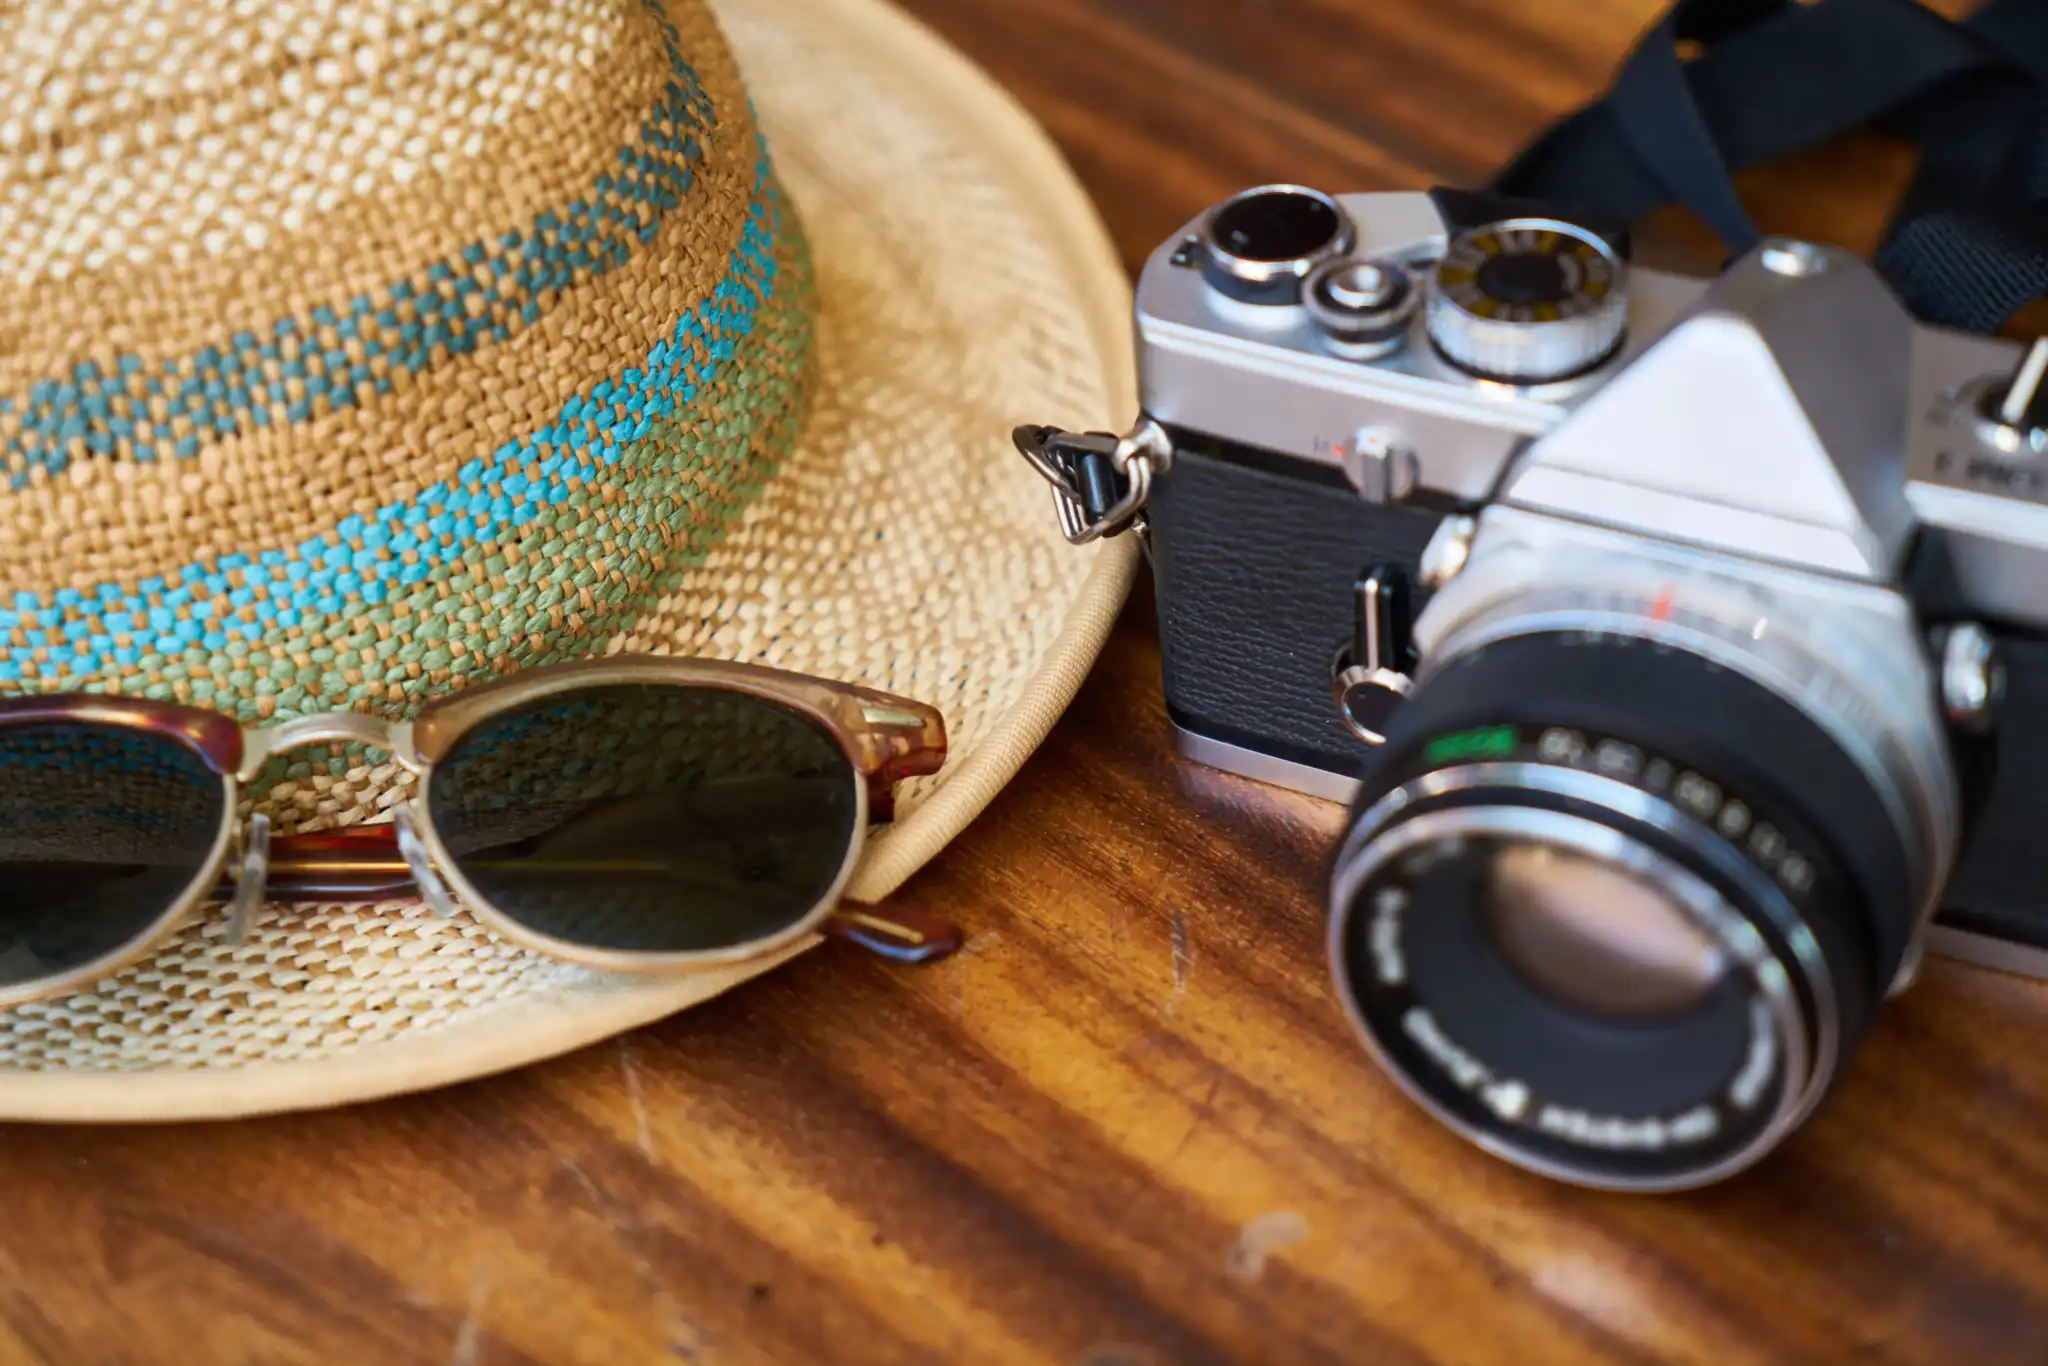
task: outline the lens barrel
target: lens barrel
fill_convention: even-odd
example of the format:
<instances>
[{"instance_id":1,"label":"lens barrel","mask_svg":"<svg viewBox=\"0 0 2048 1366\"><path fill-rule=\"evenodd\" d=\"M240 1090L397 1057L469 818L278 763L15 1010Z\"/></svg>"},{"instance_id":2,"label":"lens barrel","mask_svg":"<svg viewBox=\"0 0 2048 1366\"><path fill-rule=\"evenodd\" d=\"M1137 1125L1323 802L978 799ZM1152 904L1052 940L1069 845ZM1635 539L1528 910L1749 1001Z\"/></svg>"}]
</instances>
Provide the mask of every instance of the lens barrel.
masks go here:
<instances>
[{"instance_id":1,"label":"lens barrel","mask_svg":"<svg viewBox=\"0 0 2048 1366\"><path fill-rule=\"evenodd\" d=\"M1626 635L1539 633L1501 639L1443 664L1397 714L1332 868L1331 952L1336 983L1373 1053L1414 1098L1479 1145L1519 1165L1580 1184L1611 1189L1668 1190L1707 1184L1753 1163L1811 1115L1872 1020L1912 938L1922 897L1887 805L1863 769L1802 709L1751 679L1695 654Z\"/></svg>"}]
</instances>

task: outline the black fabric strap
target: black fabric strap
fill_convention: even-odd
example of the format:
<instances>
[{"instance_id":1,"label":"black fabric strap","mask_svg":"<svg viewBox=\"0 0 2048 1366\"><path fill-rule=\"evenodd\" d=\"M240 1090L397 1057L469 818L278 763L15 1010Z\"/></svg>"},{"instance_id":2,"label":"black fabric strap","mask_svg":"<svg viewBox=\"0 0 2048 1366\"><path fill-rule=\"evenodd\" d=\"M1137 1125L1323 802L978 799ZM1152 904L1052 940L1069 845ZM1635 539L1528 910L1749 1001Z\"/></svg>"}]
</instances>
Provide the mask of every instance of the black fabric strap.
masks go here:
<instances>
[{"instance_id":1,"label":"black fabric strap","mask_svg":"<svg viewBox=\"0 0 2048 1366\"><path fill-rule=\"evenodd\" d=\"M1678 0L1627 58L1608 94L1550 129L1510 164L1495 183L1498 190L1630 219L1664 204L1680 203L1701 217L1733 256L1751 249L1761 235L1738 197L1731 173L1778 160L1860 127L1875 126L1918 143L1922 159L1914 180L1888 226L1875 262L1916 315L1944 325L1991 332L2048 288L2048 7L2044 0L1993 0L1964 23L1954 23L1910 0Z\"/></svg>"}]
</instances>

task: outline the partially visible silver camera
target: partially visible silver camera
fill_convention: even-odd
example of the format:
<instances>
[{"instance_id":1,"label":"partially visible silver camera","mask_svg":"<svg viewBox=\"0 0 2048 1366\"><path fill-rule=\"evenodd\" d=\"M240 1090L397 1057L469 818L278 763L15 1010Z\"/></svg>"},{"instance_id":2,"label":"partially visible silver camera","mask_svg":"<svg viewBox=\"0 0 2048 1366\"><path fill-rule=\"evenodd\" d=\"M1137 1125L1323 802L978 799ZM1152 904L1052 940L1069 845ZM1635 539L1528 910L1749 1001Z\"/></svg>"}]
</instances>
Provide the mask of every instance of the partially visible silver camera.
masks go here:
<instances>
[{"instance_id":1,"label":"partially visible silver camera","mask_svg":"<svg viewBox=\"0 0 2048 1366\"><path fill-rule=\"evenodd\" d=\"M1585 1184L1646 1191L1698 1185L1747 1166L1811 1114L1888 994L1907 984L1926 946L2040 975L2048 965L2048 846L2036 797L2048 763L2048 346L2032 348L1918 325L1868 264L1842 250L1772 239L1710 281L1630 268L1627 233L1558 208L1452 191L1338 196L1268 185L1218 204L1154 254L1137 291L1142 422L1120 440L1020 430L1020 444L1058 486L1070 535L1084 540L1142 512L1159 596L1167 701L1185 753L1206 763L1358 804L1331 871L1331 948L1338 986L1372 1050L1410 1093L1474 1141L1522 1165Z\"/></svg>"}]
</instances>

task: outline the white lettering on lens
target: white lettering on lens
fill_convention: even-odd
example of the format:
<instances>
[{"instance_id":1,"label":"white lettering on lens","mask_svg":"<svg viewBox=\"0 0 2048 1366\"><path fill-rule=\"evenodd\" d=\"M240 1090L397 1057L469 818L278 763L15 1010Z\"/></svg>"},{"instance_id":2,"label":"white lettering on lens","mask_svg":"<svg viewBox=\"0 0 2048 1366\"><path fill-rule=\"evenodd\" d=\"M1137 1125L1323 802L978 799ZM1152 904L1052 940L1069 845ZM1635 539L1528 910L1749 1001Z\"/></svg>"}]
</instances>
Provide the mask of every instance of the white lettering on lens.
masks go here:
<instances>
[{"instance_id":1,"label":"white lettering on lens","mask_svg":"<svg viewBox=\"0 0 2048 1366\"><path fill-rule=\"evenodd\" d=\"M1751 1001L1751 1035L1748 1052L1742 1067L1729 1086L1729 1099L1739 1109L1747 1111L1756 1105L1776 1068L1777 1046L1774 1022L1765 1003L1760 999Z\"/></svg>"},{"instance_id":2,"label":"white lettering on lens","mask_svg":"<svg viewBox=\"0 0 2048 1366\"><path fill-rule=\"evenodd\" d=\"M1585 1146L1615 1149L1660 1149L1668 1145L1668 1125L1659 1117L1632 1119L1615 1116L1595 1116L1583 1111L1545 1105L1539 1116L1537 1128Z\"/></svg>"},{"instance_id":3,"label":"white lettering on lens","mask_svg":"<svg viewBox=\"0 0 2048 1366\"><path fill-rule=\"evenodd\" d=\"M1782 835L1769 823L1756 825L1752 832L1749 843L1750 853L1767 866L1775 866L1786 850L1786 843Z\"/></svg>"},{"instance_id":4,"label":"white lettering on lens","mask_svg":"<svg viewBox=\"0 0 2048 1366\"><path fill-rule=\"evenodd\" d=\"M1739 801L1730 801L1723 808L1717 821L1717 828L1723 837L1732 841L1742 838L1750 826L1751 814L1745 804Z\"/></svg>"},{"instance_id":5,"label":"white lettering on lens","mask_svg":"<svg viewBox=\"0 0 2048 1366\"><path fill-rule=\"evenodd\" d=\"M1721 793L1717 785L1695 773L1687 772L1679 777L1673 790L1677 799L1703 817L1710 817L1720 807Z\"/></svg>"},{"instance_id":6,"label":"white lettering on lens","mask_svg":"<svg viewBox=\"0 0 2048 1366\"><path fill-rule=\"evenodd\" d=\"M1627 781L1632 781L1641 769L1642 754L1636 747L1614 740L1602 740L1596 751L1596 764L1603 773Z\"/></svg>"},{"instance_id":7,"label":"white lettering on lens","mask_svg":"<svg viewBox=\"0 0 2048 1366\"><path fill-rule=\"evenodd\" d=\"M1488 1105L1502 1120L1512 1122L1519 1121L1525 1113L1532 1098L1528 1087L1522 1082L1509 1080L1498 1082L1483 1089L1482 1097Z\"/></svg>"},{"instance_id":8,"label":"white lettering on lens","mask_svg":"<svg viewBox=\"0 0 2048 1366\"><path fill-rule=\"evenodd\" d=\"M1703 1104L1675 1118L1670 1124L1669 1130L1672 1141L1679 1143L1693 1143L1710 1139L1718 1133L1720 1125L1718 1114L1711 1105Z\"/></svg>"},{"instance_id":9,"label":"white lettering on lens","mask_svg":"<svg viewBox=\"0 0 2048 1366\"><path fill-rule=\"evenodd\" d=\"M1539 739L1539 756L1548 762L1576 764L1583 758L1586 747L1583 736L1577 731L1559 728L1552 728L1545 731Z\"/></svg>"},{"instance_id":10,"label":"white lettering on lens","mask_svg":"<svg viewBox=\"0 0 2048 1366\"><path fill-rule=\"evenodd\" d=\"M1383 888L1374 897L1374 916L1371 928L1371 947L1379 980L1384 985L1399 985L1405 982L1405 961L1401 937L1401 917L1407 903L1406 893L1398 888Z\"/></svg>"},{"instance_id":11,"label":"white lettering on lens","mask_svg":"<svg viewBox=\"0 0 2048 1366\"><path fill-rule=\"evenodd\" d=\"M1811 888L1813 877L1812 866L1801 856L1795 853L1787 856L1779 866L1778 875L1782 883L1793 893L1803 893Z\"/></svg>"},{"instance_id":12,"label":"white lettering on lens","mask_svg":"<svg viewBox=\"0 0 2048 1366\"><path fill-rule=\"evenodd\" d=\"M1635 1118L1592 1114L1584 1111L1546 1104L1538 1114L1538 1129L1583 1146L1620 1150L1657 1150L1712 1138L1719 1131L1719 1121L1711 1106L1702 1104L1672 1119L1655 1116Z\"/></svg>"},{"instance_id":13,"label":"white lettering on lens","mask_svg":"<svg viewBox=\"0 0 2048 1366\"><path fill-rule=\"evenodd\" d=\"M1490 1076L1488 1069L1477 1059L1445 1037L1431 1014L1423 1007L1413 1006L1404 1014L1403 1025L1409 1037L1461 1087L1469 1091L1486 1082Z\"/></svg>"},{"instance_id":14,"label":"white lettering on lens","mask_svg":"<svg viewBox=\"0 0 2048 1366\"><path fill-rule=\"evenodd\" d=\"M1670 786L1674 772L1673 766L1666 760L1659 758L1651 761L1644 771L1643 780L1644 786L1652 790L1662 791Z\"/></svg>"}]
</instances>

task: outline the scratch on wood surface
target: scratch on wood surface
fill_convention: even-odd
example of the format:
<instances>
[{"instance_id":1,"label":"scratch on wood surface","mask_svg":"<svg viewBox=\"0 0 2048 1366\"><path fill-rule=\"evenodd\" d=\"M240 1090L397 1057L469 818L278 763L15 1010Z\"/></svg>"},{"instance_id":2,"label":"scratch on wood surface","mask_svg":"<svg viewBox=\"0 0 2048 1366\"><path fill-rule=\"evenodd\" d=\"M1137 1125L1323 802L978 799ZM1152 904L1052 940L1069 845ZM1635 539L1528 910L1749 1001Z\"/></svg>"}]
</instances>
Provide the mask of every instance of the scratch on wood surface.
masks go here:
<instances>
[{"instance_id":1,"label":"scratch on wood surface","mask_svg":"<svg viewBox=\"0 0 2048 1366\"><path fill-rule=\"evenodd\" d=\"M490 1288L490 1276L488 1266L478 1262L472 1267L471 1288L464 1318L458 1328L448 1366L476 1366L481 1316Z\"/></svg>"},{"instance_id":2,"label":"scratch on wood surface","mask_svg":"<svg viewBox=\"0 0 2048 1366\"><path fill-rule=\"evenodd\" d=\"M1194 1135L1212 1115L1214 1104L1225 1076L1225 1070L1220 1064L1212 1068L1209 1085L1188 1126L1167 1159L1169 1163L1178 1158Z\"/></svg>"},{"instance_id":3,"label":"scratch on wood surface","mask_svg":"<svg viewBox=\"0 0 2048 1366\"><path fill-rule=\"evenodd\" d=\"M1193 961L1193 951L1191 939L1183 913L1176 911L1171 916L1170 928L1173 977L1173 990L1166 1007L1167 1013L1171 1013L1187 992Z\"/></svg>"},{"instance_id":4,"label":"scratch on wood surface","mask_svg":"<svg viewBox=\"0 0 2048 1366\"><path fill-rule=\"evenodd\" d=\"M605 1206L609 1204L602 1192L586 1170L574 1158L564 1157L559 1164L574 1176L600 1206Z\"/></svg>"},{"instance_id":5,"label":"scratch on wood surface","mask_svg":"<svg viewBox=\"0 0 2048 1366\"><path fill-rule=\"evenodd\" d=\"M638 1074L632 1055L630 1043L624 1036L618 1040L619 1057L636 1126L637 1145L642 1155L651 1160L655 1157L651 1129Z\"/></svg>"},{"instance_id":6,"label":"scratch on wood surface","mask_svg":"<svg viewBox=\"0 0 2048 1366\"><path fill-rule=\"evenodd\" d=\"M1296 1212L1281 1210L1260 1215L1244 1224L1226 1259L1226 1270L1235 1280L1252 1285L1261 1279L1272 1254L1305 1241L1309 1232L1308 1220Z\"/></svg>"}]
</instances>

